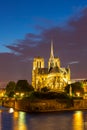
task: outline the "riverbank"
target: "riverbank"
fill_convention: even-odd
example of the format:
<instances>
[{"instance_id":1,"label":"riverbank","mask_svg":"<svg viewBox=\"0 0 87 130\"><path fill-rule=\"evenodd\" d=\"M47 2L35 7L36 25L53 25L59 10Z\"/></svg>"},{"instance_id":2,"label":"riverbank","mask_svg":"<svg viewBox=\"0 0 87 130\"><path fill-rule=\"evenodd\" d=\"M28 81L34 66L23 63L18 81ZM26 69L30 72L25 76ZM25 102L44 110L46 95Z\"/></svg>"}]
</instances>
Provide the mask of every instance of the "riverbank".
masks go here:
<instances>
[{"instance_id":1,"label":"riverbank","mask_svg":"<svg viewBox=\"0 0 87 130\"><path fill-rule=\"evenodd\" d=\"M66 111L57 112L35 113L31 113L20 111L13 110L15 111L12 113L8 111L2 111L4 110L0 111L0 115L1 119L0 117L1 121L0 119L1 123L0 126L2 130L27 130L25 129L30 130L45 130L43 129L49 130L47 129L52 130L77 130L78 127L80 130L80 127L83 123L84 115L83 117L84 112L83 111L77 112L71 111L67 112L69 111L64 112ZM76 125L77 122L77 126L76 129L72 127ZM78 120L78 121L75 120L79 119ZM86 111L85 113L87 113ZM9 108L8 109L9 111Z\"/></svg>"},{"instance_id":2,"label":"riverbank","mask_svg":"<svg viewBox=\"0 0 87 130\"><path fill-rule=\"evenodd\" d=\"M14 108L15 109L19 111L34 112L52 112L63 111L67 111L82 110L87 110L87 100L74 100L71 102L66 101L68 100L57 100L59 99L55 100L57 99L45 100L47 99L43 100L39 100L39 99L34 101L26 100L21 100L7 99L9 100L4 100L3 102L3 106L6 107Z\"/></svg>"}]
</instances>

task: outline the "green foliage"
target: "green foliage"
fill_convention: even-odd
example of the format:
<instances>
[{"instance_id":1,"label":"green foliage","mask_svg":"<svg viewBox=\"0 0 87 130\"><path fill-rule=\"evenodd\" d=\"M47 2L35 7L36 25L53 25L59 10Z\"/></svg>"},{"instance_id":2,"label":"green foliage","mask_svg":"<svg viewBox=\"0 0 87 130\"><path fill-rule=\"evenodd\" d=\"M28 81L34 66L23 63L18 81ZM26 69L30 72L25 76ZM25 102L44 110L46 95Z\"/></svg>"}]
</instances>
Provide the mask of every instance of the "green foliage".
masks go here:
<instances>
[{"instance_id":1,"label":"green foliage","mask_svg":"<svg viewBox=\"0 0 87 130\"><path fill-rule=\"evenodd\" d=\"M69 98L66 93L62 93L52 92L44 92L46 93L42 92L36 91L38 92L34 92L33 94L35 98L40 99L69 99Z\"/></svg>"},{"instance_id":2,"label":"green foliage","mask_svg":"<svg viewBox=\"0 0 87 130\"><path fill-rule=\"evenodd\" d=\"M72 93L76 94L74 93L79 92L82 94L84 93L83 84L80 82L76 82L74 83L73 83L70 85L66 86L65 90L67 94L68 92L69 94L70 88L71 85L72 91Z\"/></svg>"},{"instance_id":3,"label":"green foliage","mask_svg":"<svg viewBox=\"0 0 87 130\"><path fill-rule=\"evenodd\" d=\"M49 90L49 88L47 87L43 87L41 90L41 92L48 92Z\"/></svg>"},{"instance_id":4,"label":"green foliage","mask_svg":"<svg viewBox=\"0 0 87 130\"><path fill-rule=\"evenodd\" d=\"M28 84L27 80L18 80L18 81L15 88L15 92L26 92L33 91L35 89L30 85Z\"/></svg>"},{"instance_id":5,"label":"green foliage","mask_svg":"<svg viewBox=\"0 0 87 130\"><path fill-rule=\"evenodd\" d=\"M11 96L12 97L14 93L15 87L16 85L14 81L11 81L7 84L6 89L6 95Z\"/></svg>"},{"instance_id":6,"label":"green foliage","mask_svg":"<svg viewBox=\"0 0 87 130\"><path fill-rule=\"evenodd\" d=\"M14 97L15 92L13 91L12 91L8 93L8 97Z\"/></svg>"},{"instance_id":7,"label":"green foliage","mask_svg":"<svg viewBox=\"0 0 87 130\"><path fill-rule=\"evenodd\" d=\"M14 90L15 86L16 85L14 81L11 81L7 84L6 89L7 92L10 91Z\"/></svg>"},{"instance_id":8,"label":"green foliage","mask_svg":"<svg viewBox=\"0 0 87 130\"><path fill-rule=\"evenodd\" d=\"M18 93L24 92L22 93L27 92L34 91L34 87L33 89L32 85L31 85L26 81L28 80L18 80L18 82L16 83L13 81L11 81L7 84L6 89L6 95L9 97L13 97L16 92L20 92Z\"/></svg>"}]
</instances>

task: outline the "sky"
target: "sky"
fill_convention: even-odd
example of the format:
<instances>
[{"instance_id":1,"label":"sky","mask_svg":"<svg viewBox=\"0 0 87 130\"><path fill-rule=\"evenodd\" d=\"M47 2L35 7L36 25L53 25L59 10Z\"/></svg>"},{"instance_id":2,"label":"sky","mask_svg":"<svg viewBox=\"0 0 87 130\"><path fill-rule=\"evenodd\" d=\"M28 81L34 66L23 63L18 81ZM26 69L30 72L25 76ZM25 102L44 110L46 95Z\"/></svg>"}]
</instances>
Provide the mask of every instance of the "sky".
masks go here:
<instances>
[{"instance_id":1,"label":"sky","mask_svg":"<svg viewBox=\"0 0 87 130\"><path fill-rule=\"evenodd\" d=\"M22 79L26 79L31 83L32 66L33 58L39 56L45 58L46 65L50 55L50 46L51 40L53 40L54 46L54 53L55 57L59 57L61 61L61 67L66 67L70 64L71 74L71 79L78 78L87 78L87 59L86 61L87 53L87 1L85 0L32 0L0 0L0 82L16 81Z\"/></svg>"}]
</instances>

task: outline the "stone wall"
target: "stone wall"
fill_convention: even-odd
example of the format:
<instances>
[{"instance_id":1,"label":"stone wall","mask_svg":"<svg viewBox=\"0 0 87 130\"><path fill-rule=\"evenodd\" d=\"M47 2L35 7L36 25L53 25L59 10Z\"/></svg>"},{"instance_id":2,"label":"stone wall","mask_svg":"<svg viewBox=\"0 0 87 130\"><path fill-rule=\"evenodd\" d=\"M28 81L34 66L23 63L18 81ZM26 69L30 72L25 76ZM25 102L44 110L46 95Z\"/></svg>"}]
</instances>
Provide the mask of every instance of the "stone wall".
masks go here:
<instances>
[{"instance_id":1,"label":"stone wall","mask_svg":"<svg viewBox=\"0 0 87 130\"><path fill-rule=\"evenodd\" d=\"M11 107L17 110L29 112L48 112L55 111L70 110L80 110L87 109L87 100L73 100L73 104L71 103L70 105L68 101L64 100L57 100L53 99L55 100L42 100L32 101L32 102L28 100L8 100L4 101L4 104L2 104L6 107Z\"/></svg>"},{"instance_id":2,"label":"stone wall","mask_svg":"<svg viewBox=\"0 0 87 130\"><path fill-rule=\"evenodd\" d=\"M6 107L14 108L15 106L15 100L11 99L6 99L8 100L3 100L3 104L2 105Z\"/></svg>"},{"instance_id":3,"label":"stone wall","mask_svg":"<svg viewBox=\"0 0 87 130\"><path fill-rule=\"evenodd\" d=\"M83 100L73 100L74 107L73 105L73 107L77 109L81 109L82 108L87 109L87 99Z\"/></svg>"},{"instance_id":4,"label":"stone wall","mask_svg":"<svg viewBox=\"0 0 87 130\"><path fill-rule=\"evenodd\" d=\"M68 105L67 105L66 101L60 102L62 101L52 100L40 100L31 102L27 101L23 101L22 100L18 101L15 101L15 109L20 110L22 110L32 112L41 112L52 111L56 111L67 108Z\"/></svg>"}]
</instances>

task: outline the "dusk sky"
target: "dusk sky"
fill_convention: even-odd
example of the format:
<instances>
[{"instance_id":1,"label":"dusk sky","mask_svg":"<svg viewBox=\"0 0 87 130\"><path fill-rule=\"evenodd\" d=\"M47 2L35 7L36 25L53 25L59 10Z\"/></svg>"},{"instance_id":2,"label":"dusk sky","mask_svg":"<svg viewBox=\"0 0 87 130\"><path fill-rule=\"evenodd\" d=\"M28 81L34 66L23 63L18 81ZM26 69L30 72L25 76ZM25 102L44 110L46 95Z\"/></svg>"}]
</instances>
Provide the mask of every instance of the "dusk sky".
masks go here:
<instances>
[{"instance_id":1,"label":"dusk sky","mask_svg":"<svg viewBox=\"0 0 87 130\"><path fill-rule=\"evenodd\" d=\"M71 72L71 78L87 78L87 1L85 0L32 0L0 0L0 82L7 81L16 81L20 79L27 79L31 84L31 75L33 58L39 56L45 58L46 65L50 54L50 45L52 39L54 43L54 53L55 57L59 57L61 61L61 65L62 67L66 67L70 64Z\"/></svg>"}]
</instances>

